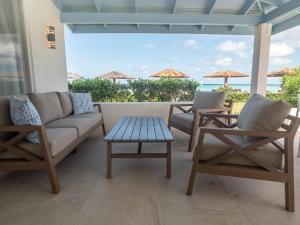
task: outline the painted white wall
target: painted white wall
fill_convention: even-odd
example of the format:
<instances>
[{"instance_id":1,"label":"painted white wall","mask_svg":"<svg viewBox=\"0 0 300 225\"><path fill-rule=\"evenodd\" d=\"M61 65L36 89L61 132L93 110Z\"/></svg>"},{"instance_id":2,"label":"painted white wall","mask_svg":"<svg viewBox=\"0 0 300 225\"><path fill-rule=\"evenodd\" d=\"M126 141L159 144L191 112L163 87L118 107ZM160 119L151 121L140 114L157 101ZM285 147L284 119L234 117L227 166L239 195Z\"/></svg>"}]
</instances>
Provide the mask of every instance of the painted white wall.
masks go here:
<instances>
[{"instance_id":1,"label":"painted white wall","mask_svg":"<svg viewBox=\"0 0 300 225\"><path fill-rule=\"evenodd\" d=\"M23 0L23 6L25 26L31 72L33 91L39 92L56 91L66 91L68 88L66 74L67 73L66 66L66 62L64 38L64 25L59 20L59 12L54 5L51 0ZM46 34L46 26L55 26L56 42L56 49L51 49L47 47Z\"/></svg>"},{"instance_id":2,"label":"painted white wall","mask_svg":"<svg viewBox=\"0 0 300 225\"><path fill-rule=\"evenodd\" d=\"M168 119L169 111L171 102L136 102L132 103L101 103L102 113L103 111L104 122L107 130L110 130L113 126L121 117L126 116L162 116L165 120L167 123Z\"/></svg>"}]
</instances>

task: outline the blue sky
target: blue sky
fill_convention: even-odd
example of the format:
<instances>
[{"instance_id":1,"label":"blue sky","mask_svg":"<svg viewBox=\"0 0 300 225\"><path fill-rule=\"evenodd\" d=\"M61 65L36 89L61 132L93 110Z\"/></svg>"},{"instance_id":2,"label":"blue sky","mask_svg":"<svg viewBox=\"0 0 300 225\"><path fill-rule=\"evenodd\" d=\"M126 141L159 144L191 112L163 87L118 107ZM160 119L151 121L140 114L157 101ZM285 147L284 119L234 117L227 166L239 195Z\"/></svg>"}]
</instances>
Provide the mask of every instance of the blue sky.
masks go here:
<instances>
[{"instance_id":1,"label":"blue sky","mask_svg":"<svg viewBox=\"0 0 300 225\"><path fill-rule=\"evenodd\" d=\"M153 73L166 68L173 68L183 72L190 76L191 78L204 83L222 83L223 81L219 79L209 79L203 78L204 75L216 71L228 69L235 70L249 74L251 74L253 37L249 36L198 35L166 34L73 34L67 27L65 30L65 36L68 71L82 75L88 78L92 78L103 73L113 70L121 71L138 78L147 78ZM300 26L279 34L272 37L269 68L270 71L288 66L289 67L300 65ZM229 83L250 83L250 78L231 79ZM279 78L269 78L268 83L278 83Z\"/></svg>"}]
</instances>

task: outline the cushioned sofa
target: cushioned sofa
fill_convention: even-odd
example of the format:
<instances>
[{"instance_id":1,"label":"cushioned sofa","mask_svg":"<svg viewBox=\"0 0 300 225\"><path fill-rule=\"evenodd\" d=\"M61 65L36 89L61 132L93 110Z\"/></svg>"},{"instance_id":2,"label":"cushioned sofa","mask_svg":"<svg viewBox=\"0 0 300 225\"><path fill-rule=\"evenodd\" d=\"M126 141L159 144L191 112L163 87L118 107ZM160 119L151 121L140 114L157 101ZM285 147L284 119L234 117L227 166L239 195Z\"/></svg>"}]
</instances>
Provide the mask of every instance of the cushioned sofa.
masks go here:
<instances>
[{"instance_id":1,"label":"cushioned sofa","mask_svg":"<svg viewBox=\"0 0 300 225\"><path fill-rule=\"evenodd\" d=\"M17 97L29 98L37 110L40 116L42 122L42 126L35 126L29 125L19 126L13 125L10 119L9 96L0 96L0 170L12 171L17 170L44 170L48 172L49 177L53 193L58 193L60 189L59 181L57 176L56 165L61 161L92 133L98 128L102 128L104 135L105 129L100 104L94 104L95 112L76 115L73 114L72 100L69 94L65 92L51 92L47 93L33 93ZM40 139L40 144L35 144L31 143L24 138L33 131L38 131Z\"/></svg>"}]
</instances>

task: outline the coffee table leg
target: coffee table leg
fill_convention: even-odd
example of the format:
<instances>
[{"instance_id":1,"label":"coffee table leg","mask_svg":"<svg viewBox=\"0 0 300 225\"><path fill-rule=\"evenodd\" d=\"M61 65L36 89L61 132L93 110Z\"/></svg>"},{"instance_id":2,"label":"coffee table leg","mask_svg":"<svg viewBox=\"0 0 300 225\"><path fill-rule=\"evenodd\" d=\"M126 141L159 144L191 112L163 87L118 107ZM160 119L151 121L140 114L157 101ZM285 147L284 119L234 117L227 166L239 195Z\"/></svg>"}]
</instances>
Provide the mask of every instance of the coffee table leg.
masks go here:
<instances>
[{"instance_id":1,"label":"coffee table leg","mask_svg":"<svg viewBox=\"0 0 300 225\"><path fill-rule=\"evenodd\" d=\"M111 142L107 142L107 179L113 178L112 177L112 160L111 156L112 150L112 144Z\"/></svg>"},{"instance_id":2,"label":"coffee table leg","mask_svg":"<svg viewBox=\"0 0 300 225\"><path fill-rule=\"evenodd\" d=\"M167 178L171 178L171 142L167 142Z\"/></svg>"},{"instance_id":3,"label":"coffee table leg","mask_svg":"<svg viewBox=\"0 0 300 225\"><path fill-rule=\"evenodd\" d=\"M138 154L141 154L142 146L142 142L139 142L138 145Z\"/></svg>"}]
</instances>

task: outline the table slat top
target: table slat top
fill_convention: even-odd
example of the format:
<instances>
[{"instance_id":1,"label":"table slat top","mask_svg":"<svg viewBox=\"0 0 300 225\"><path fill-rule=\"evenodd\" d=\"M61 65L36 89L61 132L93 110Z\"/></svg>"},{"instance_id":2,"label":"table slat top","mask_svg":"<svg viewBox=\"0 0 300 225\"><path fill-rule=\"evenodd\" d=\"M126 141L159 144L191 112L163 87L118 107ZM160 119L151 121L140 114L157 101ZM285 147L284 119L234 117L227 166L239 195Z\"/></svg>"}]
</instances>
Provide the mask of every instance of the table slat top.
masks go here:
<instances>
[{"instance_id":1,"label":"table slat top","mask_svg":"<svg viewBox=\"0 0 300 225\"><path fill-rule=\"evenodd\" d=\"M162 117L154 116L137 117L133 116L129 116L125 117L122 117L114 126L104 139L105 141L114 142L164 142L173 141L174 139L163 118Z\"/></svg>"}]
</instances>

